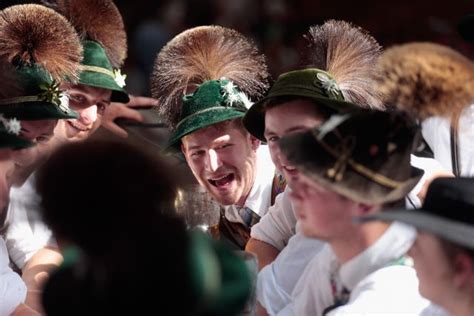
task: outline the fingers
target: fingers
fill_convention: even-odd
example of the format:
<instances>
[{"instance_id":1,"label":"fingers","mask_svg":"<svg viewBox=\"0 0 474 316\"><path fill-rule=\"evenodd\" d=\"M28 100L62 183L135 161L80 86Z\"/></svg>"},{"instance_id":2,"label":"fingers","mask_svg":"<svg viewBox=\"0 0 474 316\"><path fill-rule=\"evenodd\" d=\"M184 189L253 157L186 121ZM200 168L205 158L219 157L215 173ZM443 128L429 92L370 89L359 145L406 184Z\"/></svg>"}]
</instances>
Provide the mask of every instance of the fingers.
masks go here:
<instances>
[{"instance_id":1,"label":"fingers","mask_svg":"<svg viewBox=\"0 0 474 316\"><path fill-rule=\"evenodd\" d=\"M128 103L125 105L129 107L140 106L157 106L158 104L158 100L149 97L137 96L129 95L130 99L129 103Z\"/></svg>"}]
</instances>

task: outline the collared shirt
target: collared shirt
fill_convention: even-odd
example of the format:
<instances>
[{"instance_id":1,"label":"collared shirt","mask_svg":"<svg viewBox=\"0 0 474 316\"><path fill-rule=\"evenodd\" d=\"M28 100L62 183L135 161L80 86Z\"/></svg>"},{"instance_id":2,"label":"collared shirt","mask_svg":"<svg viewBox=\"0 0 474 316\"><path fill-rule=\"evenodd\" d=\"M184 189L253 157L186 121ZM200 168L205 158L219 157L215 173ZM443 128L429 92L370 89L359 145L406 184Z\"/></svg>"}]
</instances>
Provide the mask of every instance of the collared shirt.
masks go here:
<instances>
[{"instance_id":1,"label":"collared shirt","mask_svg":"<svg viewBox=\"0 0 474 316\"><path fill-rule=\"evenodd\" d=\"M361 253L344 264L340 265L337 258L328 244L308 265L294 289L291 301L278 315L322 315L323 311L334 303L333 291L331 285L331 275L337 273L343 286L351 292L348 303L331 311L326 315L381 315L389 313L401 315L418 315L430 303L418 294L418 280L414 269L407 265L400 265L394 263L409 250L416 236L416 232L413 228L396 222L391 224L385 233L372 245Z\"/></svg>"},{"instance_id":2,"label":"collared shirt","mask_svg":"<svg viewBox=\"0 0 474 316\"><path fill-rule=\"evenodd\" d=\"M261 217L267 212L271 204L271 198L273 179L275 175L275 169L270 156L267 145L261 145L257 151L256 174L255 180L251 190L245 202L243 207L246 207L250 209ZM225 215L228 220L232 222L237 222L245 224L240 215L238 214L241 207L234 205L225 206Z\"/></svg>"},{"instance_id":3,"label":"collared shirt","mask_svg":"<svg viewBox=\"0 0 474 316\"><path fill-rule=\"evenodd\" d=\"M449 314L442 308L432 303L430 305L421 312L420 316L449 316Z\"/></svg>"}]
</instances>

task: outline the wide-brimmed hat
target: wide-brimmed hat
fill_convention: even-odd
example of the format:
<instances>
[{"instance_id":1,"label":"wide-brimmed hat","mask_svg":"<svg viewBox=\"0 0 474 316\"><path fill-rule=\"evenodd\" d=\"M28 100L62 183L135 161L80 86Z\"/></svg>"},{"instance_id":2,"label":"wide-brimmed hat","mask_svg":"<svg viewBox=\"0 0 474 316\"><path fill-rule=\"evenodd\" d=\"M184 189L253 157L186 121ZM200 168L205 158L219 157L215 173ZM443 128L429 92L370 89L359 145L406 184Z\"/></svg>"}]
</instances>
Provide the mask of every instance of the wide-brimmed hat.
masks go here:
<instances>
[{"instance_id":1,"label":"wide-brimmed hat","mask_svg":"<svg viewBox=\"0 0 474 316\"><path fill-rule=\"evenodd\" d=\"M474 249L474 178L436 178L429 186L425 200L421 208L412 210L403 209L401 210L389 210L367 216L358 218L357 221L369 221L373 220L390 221L400 221L412 225L417 228L431 233L456 244L472 249Z\"/></svg>"},{"instance_id":2,"label":"wide-brimmed hat","mask_svg":"<svg viewBox=\"0 0 474 316\"><path fill-rule=\"evenodd\" d=\"M40 5L29 4L12 6L0 11L0 77L3 83L0 88L0 112L7 118L15 118L19 120L41 120L78 118L77 113L71 110L65 93L59 89L60 82L67 80L73 81L78 79L80 61L82 57L82 48L77 33L64 17L52 10Z\"/></svg>"},{"instance_id":3,"label":"wide-brimmed hat","mask_svg":"<svg viewBox=\"0 0 474 316\"><path fill-rule=\"evenodd\" d=\"M181 119L170 136L169 142L167 146L168 150L179 150L179 146L181 142L181 138L195 131L220 122L243 117L251 103L245 94L238 89L231 81L224 79L219 80L211 80L204 83L193 93L183 97L182 106Z\"/></svg>"},{"instance_id":4,"label":"wide-brimmed hat","mask_svg":"<svg viewBox=\"0 0 474 316\"><path fill-rule=\"evenodd\" d=\"M89 86L111 90L112 91L111 102L129 103L129 98L128 94L124 89L126 76L121 74L120 69L122 67L127 54L127 39L124 25L122 17L118 9L112 0L72 0L68 1L48 1L48 4L62 14L73 24L80 36L84 51L84 57L81 63L82 65L79 83Z\"/></svg>"},{"instance_id":5,"label":"wide-brimmed hat","mask_svg":"<svg viewBox=\"0 0 474 316\"><path fill-rule=\"evenodd\" d=\"M281 139L279 143L282 151L291 164L295 166L301 172L319 184L352 200L373 205L377 205L400 200L414 187L421 177L423 171L410 167L410 154L418 143L419 129L417 125L404 114L396 112L385 112L366 110L360 110L354 113L343 115L334 115L320 127L305 133L289 135Z\"/></svg>"},{"instance_id":6,"label":"wide-brimmed hat","mask_svg":"<svg viewBox=\"0 0 474 316\"><path fill-rule=\"evenodd\" d=\"M295 70L280 75L265 98L261 99L250 108L243 120L244 125L251 134L264 142L265 117L266 105L270 102L275 105L299 98L308 99L324 112L334 113L350 111L356 107L382 109L381 97L373 88L376 77L376 64L382 48L368 32L346 21L330 20L321 25L310 27L308 33L304 36L308 44L307 48L303 51L304 69Z\"/></svg>"}]
</instances>

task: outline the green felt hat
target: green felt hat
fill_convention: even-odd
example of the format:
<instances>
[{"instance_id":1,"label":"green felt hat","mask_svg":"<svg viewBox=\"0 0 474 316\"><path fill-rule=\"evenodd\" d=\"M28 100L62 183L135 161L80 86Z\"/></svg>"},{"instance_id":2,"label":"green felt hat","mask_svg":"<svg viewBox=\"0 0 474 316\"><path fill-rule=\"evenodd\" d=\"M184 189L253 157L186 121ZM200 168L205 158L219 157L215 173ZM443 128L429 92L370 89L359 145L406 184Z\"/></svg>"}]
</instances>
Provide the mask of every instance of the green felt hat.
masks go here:
<instances>
[{"instance_id":1,"label":"green felt hat","mask_svg":"<svg viewBox=\"0 0 474 316\"><path fill-rule=\"evenodd\" d=\"M130 99L127 92L123 88L125 85L125 76L121 74L119 70L113 68L102 45L95 41L85 40L83 42L84 56L82 62L82 71L80 75L79 83L90 86L112 90L111 102L128 103Z\"/></svg>"},{"instance_id":2,"label":"green felt hat","mask_svg":"<svg viewBox=\"0 0 474 316\"><path fill-rule=\"evenodd\" d=\"M178 151L183 137L193 132L217 123L237 118L243 117L251 103L245 94L238 89L231 81L224 79L207 81L200 85L195 92L184 96L182 102L182 110L179 122L174 130L171 134L166 151Z\"/></svg>"},{"instance_id":3,"label":"green felt hat","mask_svg":"<svg viewBox=\"0 0 474 316\"><path fill-rule=\"evenodd\" d=\"M61 119L74 119L78 118L78 114L69 108L69 102L63 91L59 90L59 83L53 80L48 72L41 66L37 64L27 66L17 67L14 76L17 83L21 88L21 95L17 96L0 99L0 112L6 118L15 118L21 120L38 120Z\"/></svg>"},{"instance_id":4,"label":"green felt hat","mask_svg":"<svg viewBox=\"0 0 474 316\"><path fill-rule=\"evenodd\" d=\"M263 141L266 141L264 137L265 121L265 105L270 100L280 97L299 97L308 98L314 101L316 106L324 106L335 112L346 112L353 111L359 107L344 100L344 97L337 83L331 74L322 70L315 68L308 68L308 69L292 71L280 75L271 88L267 96L255 103L248 111L243 119L243 123L247 130L254 136Z\"/></svg>"},{"instance_id":5,"label":"green felt hat","mask_svg":"<svg viewBox=\"0 0 474 316\"><path fill-rule=\"evenodd\" d=\"M190 237L191 237L190 258L190 274L193 279L189 281L193 287L199 302L196 311L202 311L206 315L238 315L243 309L245 304L250 296L252 286L252 282L249 270L245 262L222 243L214 240L203 234L197 231L192 231Z\"/></svg>"},{"instance_id":6,"label":"green felt hat","mask_svg":"<svg viewBox=\"0 0 474 316\"><path fill-rule=\"evenodd\" d=\"M377 111L361 110L350 114L333 115L322 126L308 132L291 135L282 138L279 142L280 147L289 162L314 181L328 189L358 202L376 205L397 201L405 197L421 178L423 171L411 167L410 157L419 140L419 127L409 118L404 114L396 112L389 113Z\"/></svg>"}]
</instances>

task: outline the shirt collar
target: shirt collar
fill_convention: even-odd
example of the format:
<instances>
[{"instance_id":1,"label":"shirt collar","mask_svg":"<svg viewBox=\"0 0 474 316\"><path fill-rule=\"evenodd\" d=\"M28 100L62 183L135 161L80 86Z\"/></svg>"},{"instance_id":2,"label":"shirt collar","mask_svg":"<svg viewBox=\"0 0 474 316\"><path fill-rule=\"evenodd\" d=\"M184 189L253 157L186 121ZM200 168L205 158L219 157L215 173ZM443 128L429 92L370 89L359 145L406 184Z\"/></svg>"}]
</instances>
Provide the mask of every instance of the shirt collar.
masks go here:
<instances>
[{"instance_id":1,"label":"shirt collar","mask_svg":"<svg viewBox=\"0 0 474 316\"><path fill-rule=\"evenodd\" d=\"M339 271L341 280L343 285L350 290L354 289L359 282L370 274L382 268L396 263L396 261L406 254L415 240L416 236L416 230L412 227L398 222L394 222L389 227L385 233L371 246L355 257L341 266Z\"/></svg>"}]
</instances>

